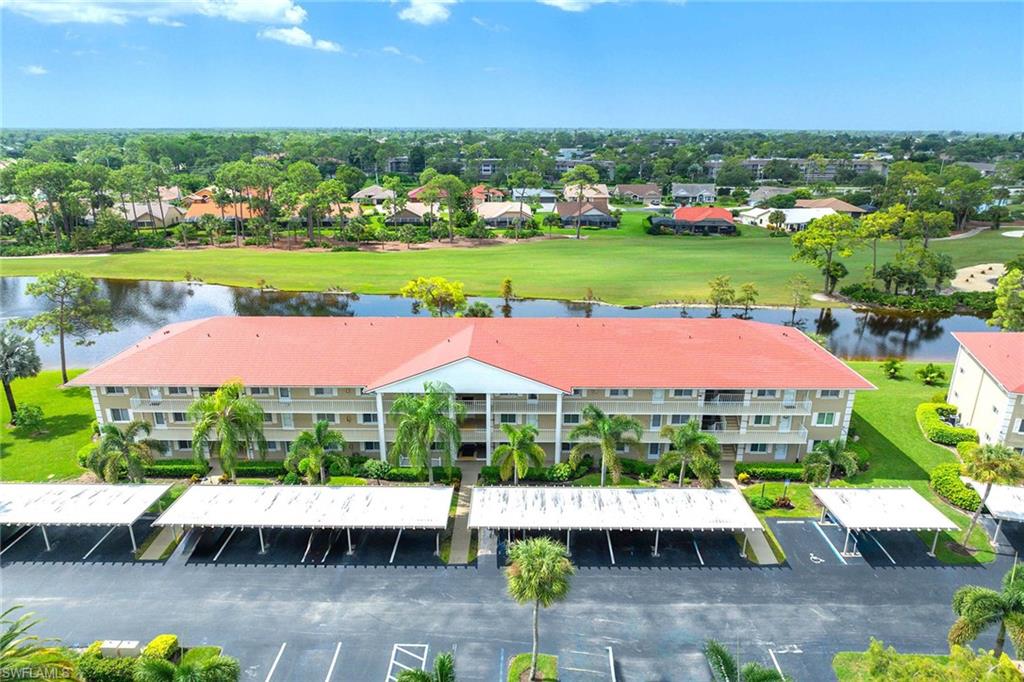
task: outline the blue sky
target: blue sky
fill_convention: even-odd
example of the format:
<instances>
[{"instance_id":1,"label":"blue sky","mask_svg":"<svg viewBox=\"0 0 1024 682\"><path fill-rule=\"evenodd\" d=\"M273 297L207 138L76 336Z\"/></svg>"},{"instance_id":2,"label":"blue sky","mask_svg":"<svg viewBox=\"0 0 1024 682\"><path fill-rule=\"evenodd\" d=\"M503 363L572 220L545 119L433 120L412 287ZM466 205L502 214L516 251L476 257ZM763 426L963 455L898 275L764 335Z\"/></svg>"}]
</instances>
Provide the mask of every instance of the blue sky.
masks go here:
<instances>
[{"instance_id":1,"label":"blue sky","mask_svg":"<svg viewBox=\"0 0 1024 682\"><path fill-rule=\"evenodd\" d=\"M476 126L710 128L944 129L1014 131L1024 130L1024 3L839 3L625 2L588 0L316 2L301 0L180 0L174 3L40 0L1 0L2 125L13 127L458 127Z\"/></svg>"}]
</instances>

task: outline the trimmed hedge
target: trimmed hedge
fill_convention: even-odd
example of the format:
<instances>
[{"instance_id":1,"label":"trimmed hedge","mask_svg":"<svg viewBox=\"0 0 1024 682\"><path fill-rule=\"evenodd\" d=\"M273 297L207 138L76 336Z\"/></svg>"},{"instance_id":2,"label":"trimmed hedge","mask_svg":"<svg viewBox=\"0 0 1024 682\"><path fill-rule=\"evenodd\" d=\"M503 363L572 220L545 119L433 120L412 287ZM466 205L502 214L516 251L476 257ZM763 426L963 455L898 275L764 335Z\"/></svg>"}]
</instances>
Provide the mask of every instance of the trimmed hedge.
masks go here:
<instances>
[{"instance_id":1,"label":"trimmed hedge","mask_svg":"<svg viewBox=\"0 0 1024 682\"><path fill-rule=\"evenodd\" d=\"M955 415L958 408L947 403L922 403L915 409L915 415L918 423L928 439L939 444L954 446L962 442L978 443L978 434L974 429L963 427L955 427L943 421L942 417Z\"/></svg>"},{"instance_id":2,"label":"trimmed hedge","mask_svg":"<svg viewBox=\"0 0 1024 682\"><path fill-rule=\"evenodd\" d=\"M951 504L971 512L976 511L981 503L980 497L974 489L966 485L960 478L960 469L957 463L947 463L936 466L930 474L930 485L937 494Z\"/></svg>"},{"instance_id":3,"label":"trimmed hedge","mask_svg":"<svg viewBox=\"0 0 1024 682\"><path fill-rule=\"evenodd\" d=\"M169 660L176 656L180 649L179 638L173 634L161 634L152 639L143 650L142 655L148 657Z\"/></svg>"},{"instance_id":4,"label":"trimmed hedge","mask_svg":"<svg viewBox=\"0 0 1024 682\"><path fill-rule=\"evenodd\" d=\"M642 460L631 458L621 458L620 461L623 473L637 477L650 478L653 474L655 469L655 465Z\"/></svg>"},{"instance_id":5,"label":"trimmed hedge","mask_svg":"<svg viewBox=\"0 0 1024 682\"><path fill-rule=\"evenodd\" d=\"M194 475L205 476L209 470L209 466L206 462L198 463L190 459L168 459L164 460L157 460L149 464L144 465L144 476L154 478L190 478Z\"/></svg>"},{"instance_id":6,"label":"trimmed hedge","mask_svg":"<svg viewBox=\"0 0 1024 682\"><path fill-rule=\"evenodd\" d=\"M957 443L956 448L961 458L966 456L976 448L978 444L972 441L961 441L963 442Z\"/></svg>"},{"instance_id":7,"label":"trimmed hedge","mask_svg":"<svg viewBox=\"0 0 1024 682\"><path fill-rule=\"evenodd\" d=\"M428 481L428 476L426 470L420 471L411 467L392 467L382 479L393 482L419 483ZM461 480L462 472L459 468L453 465L449 473L443 466L433 467L433 474L435 482L444 483L453 483Z\"/></svg>"},{"instance_id":8,"label":"trimmed hedge","mask_svg":"<svg viewBox=\"0 0 1024 682\"><path fill-rule=\"evenodd\" d=\"M577 468L573 470L567 462L557 463L547 467L530 467L527 471L526 475L519 478L520 482L565 482L579 478L589 472L593 466L593 457L588 454L583 456ZM500 469L496 466L485 466L481 468L480 477L484 485L497 485L512 482L512 477L507 481L503 481L500 476ZM620 460L623 464L623 473L632 473L628 470L627 457ZM644 463L630 458L629 462Z\"/></svg>"},{"instance_id":9,"label":"trimmed hedge","mask_svg":"<svg viewBox=\"0 0 1024 682\"><path fill-rule=\"evenodd\" d=\"M753 479L765 481L783 481L787 479L798 481L803 479L803 465L792 463L751 463L739 462L735 464L735 474L745 473Z\"/></svg>"},{"instance_id":10,"label":"trimmed hedge","mask_svg":"<svg viewBox=\"0 0 1024 682\"><path fill-rule=\"evenodd\" d=\"M77 670L85 682L133 682L134 674L137 659L133 657L109 658L102 658L95 654L86 652L77 659Z\"/></svg>"}]
</instances>

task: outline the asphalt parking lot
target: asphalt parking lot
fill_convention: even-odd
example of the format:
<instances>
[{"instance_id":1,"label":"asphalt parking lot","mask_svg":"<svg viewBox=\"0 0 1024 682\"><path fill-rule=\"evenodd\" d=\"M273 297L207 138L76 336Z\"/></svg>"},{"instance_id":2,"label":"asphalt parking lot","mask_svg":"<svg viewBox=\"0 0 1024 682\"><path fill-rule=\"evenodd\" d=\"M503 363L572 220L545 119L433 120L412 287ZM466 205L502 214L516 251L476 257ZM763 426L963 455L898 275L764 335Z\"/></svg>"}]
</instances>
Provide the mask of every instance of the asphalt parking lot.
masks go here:
<instances>
[{"instance_id":1,"label":"asphalt parking lot","mask_svg":"<svg viewBox=\"0 0 1024 682\"><path fill-rule=\"evenodd\" d=\"M821 524L817 518L770 518L768 523L786 554L788 563L805 567L832 567L869 566L876 569L899 567L944 567L940 561L928 555L930 548L916 532L870 532L852 533L844 555L845 529L831 523ZM849 556L856 552L861 556Z\"/></svg>"},{"instance_id":2,"label":"asphalt parking lot","mask_svg":"<svg viewBox=\"0 0 1024 682\"><path fill-rule=\"evenodd\" d=\"M42 529L38 526L13 528L4 526L0 531L0 566L13 563L49 563L72 562L107 563L133 562L132 546L128 528L124 526L48 526L45 531L51 548L48 552ZM149 534L154 516L145 516L136 521L132 528L139 547Z\"/></svg>"}]
</instances>

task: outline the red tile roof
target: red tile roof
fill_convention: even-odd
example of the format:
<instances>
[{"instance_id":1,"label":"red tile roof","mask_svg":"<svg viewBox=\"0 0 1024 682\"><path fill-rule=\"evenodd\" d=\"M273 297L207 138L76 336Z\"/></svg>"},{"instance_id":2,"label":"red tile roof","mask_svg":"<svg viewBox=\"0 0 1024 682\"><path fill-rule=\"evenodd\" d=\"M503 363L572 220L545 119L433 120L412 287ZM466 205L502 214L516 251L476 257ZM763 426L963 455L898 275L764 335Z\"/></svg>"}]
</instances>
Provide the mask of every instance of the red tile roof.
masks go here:
<instances>
[{"instance_id":1,"label":"red tile roof","mask_svg":"<svg viewBox=\"0 0 1024 682\"><path fill-rule=\"evenodd\" d=\"M729 210L719 207L702 207L680 206L674 210L673 217L675 220L696 223L708 220L722 220L734 225L733 216Z\"/></svg>"},{"instance_id":2,"label":"red tile roof","mask_svg":"<svg viewBox=\"0 0 1024 682\"><path fill-rule=\"evenodd\" d=\"M953 335L968 352L1009 392L1024 394L1024 332L954 332Z\"/></svg>"},{"instance_id":3,"label":"red tile roof","mask_svg":"<svg viewBox=\"0 0 1024 682\"><path fill-rule=\"evenodd\" d=\"M475 199L484 199L489 196L492 197L504 197L504 192L498 188L494 188L481 184L471 187L470 194Z\"/></svg>"},{"instance_id":4,"label":"red tile roof","mask_svg":"<svg viewBox=\"0 0 1024 682\"><path fill-rule=\"evenodd\" d=\"M17 201L12 202L0 203L0 215L9 215L23 222L33 219L33 215L29 204L25 202Z\"/></svg>"},{"instance_id":5,"label":"red tile roof","mask_svg":"<svg viewBox=\"0 0 1024 682\"><path fill-rule=\"evenodd\" d=\"M804 334L784 326L732 319L410 318L248 317L215 317L169 325L71 381L69 385L212 386L234 379L256 386L360 386L373 389L468 357L567 392L575 387L870 389L872 385Z\"/></svg>"}]
</instances>

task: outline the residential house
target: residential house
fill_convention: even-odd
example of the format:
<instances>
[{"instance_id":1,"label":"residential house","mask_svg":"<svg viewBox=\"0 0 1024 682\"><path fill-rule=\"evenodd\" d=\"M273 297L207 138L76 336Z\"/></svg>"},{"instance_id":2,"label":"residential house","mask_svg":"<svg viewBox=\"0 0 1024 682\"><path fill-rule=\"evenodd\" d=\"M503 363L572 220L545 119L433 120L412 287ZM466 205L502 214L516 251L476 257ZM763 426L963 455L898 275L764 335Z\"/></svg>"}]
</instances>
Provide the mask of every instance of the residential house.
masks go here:
<instances>
[{"instance_id":1,"label":"residential house","mask_svg":"<svg viewBox=\"0 0 1024 682\"><path fill-rule=\"evenodd\" d=\"M542 188L513 188L511 194L511 199L515 201L522 201L528 204L539 204L542 211L553 211L557 200L557 194L555 191Z\"/></svg>"},{"instance_id":2,"label":"residential house","mask_svg":"<svg viewBox=\"0 0 1024 682\"><path fill-rule=\"evenodd\" d=\"M619 184L614 187L612 191L612 195L621 199L637 202L641 202L649 206L655 206L660 205L662 196L661 187L654 183L646 183L642 184Z\"/></svg>"},{"instance_id":3,"label":"residential house","mask_svg":"<svg viewBox=\"0 0 1024 682\"><path fill-rule=\"evenodd\" d=\"M837 198L831 197L832 198L812 199L796 199L795 208L830 208L838 213L848 215L854 218L859 218L865 214L866 210Z\"/></svg>"},{"instance_id":4,"label":"residential house","mask_svg":"<svg viewBox=\"0 0 1024 682\"><path fill-rule=\"evenodd\" d=\"M610 193L607 185L603 183L597 183L583 188L583 200L596 204L602 204L607 205L610 198ZM563 196L566 201L576 201L579 194L579 187L572 185L564 187L562 192Z\"/></svg>"},{"instance_id":5,"label":"residential house","mask_svg":"<svg viewBox=\"0 0 1024 682\"><path fill-rule=\"evenodd\" d=\"M956 164L977 170L983 177L992 177L996 175L997 167L995 163L981 162L972 162L962 161Z\"/></svg>"},{"instance_id":6,"label":"residential house","mask_svg":"<svg viewBox=\"0 0 1024 682\"><path fill-rule=\"evenodd\" d=\"M153 200L148 202L142 202L114 203L111 209L128 220L135 228L161 228L171 226L186 219L186 212L177 206L166 201L160 200ZM213 208L217 208L215 203Z\"/></svg>"},{"instance_id":7,"label":"residential house","mask_svg":"<svg viewBox=\"0 0 1024 682\"><path fill-rule=\"evenodd\" d=\"M753 206L756 206L776 196L792 193L795 188L790 188L774 186L760 186L751 192L748 198L747 203Z\"/></svg>"},{"instance_id":8,"label":"residential house","mask_svg":"<svg viewBox=\"0 0 1024 682\"><path fill-rule=\"evenodd\" d=\"M486 223L488 227L497 228L511 227L517 224L522 225L532 218L532 211L527 204L518 202L498 201L490 201L477 204L474 209L477 215Z\"/></svg>"},{"instance_id":9,"label":"residential house","mask_svg":"<svg viewBox=\"0 0 1024 682\"><path fill-rule=\"evenodd\" d=\"M684 205L707 204L714 203L717 199L717 192L714 184L702 183L671 183L671 192L672 198L676 205Z\"/></svg>"},{"instance_id":10,"label":"residential house","mask_svg":"<svg viewBox=\"0 0 1024 682\"><path fill-rule=\"evenodd\" d=\"M651 224L674 230L676 234L686 233L707 235L712 234L735 234L736 230L734 218L729 210L719 207L706 207L680 206L675 209L671 217L652 217Z\"/></svg>"},{"instance_id":11,"label":"residential house","mask_svg":"<svg viewBox=\"0 0 1024 682\"><path fill-rule=\"evenodd\" d=\"M831 208L792 208L788 209L777 209L782 211L785 217L782 228L787 232L794 232L803 231L812 220L828 215L835 214L835 210ZM750 211L744 211L741 215L747 224L769 227L769 217L774 209L755 209Z\"/></svg>"},{"instance_id":12,"label":"residential house","mask_svg":"<svg viewBox=\"0 0 1024 682\"><path fill-rule=\"evenodd\" d=\"M981 444L1000 443L1024 454L1024 332L954 332L953 336L960 343L946 400L957 407L959 423L976 430Z\"/></svg>"},{"instance_id":13,"label":"residential house","mask_svg":"<svg viewBox=\"0 0 1024 682\"><path fill-rule=\"evenodd\" d=\"M321 219L324 224L333 225L337 223L343 225L347 224L351 219L362 215L362 206L358 203L353 201L339 204L334 203L330 204L327 214ZM296 215L298 219L304 221L304 215Z\"/></svg>"},{"instance_id":14,"label":"residential house","mask_svg":"<svg viewBox=\"0 0 1024 682\"><path fill-rule=\"evenodd\" d=\"M352 195L352 199L360 203L378 206L395 197L395 190L386 189L379 185L375 184L357 191Z\"/></svg>"},{"instance_id":15,"label":"residential house","mask_svg":"<svg viewBox=\"0 0 1024 682\"><path fill-rule=\"evenodd\" d=\"M152 425L151 437L167 444L166 457L192 457L192 423L187 413L192 402L227 381L239 380L264 410L264 433L271 458L282 459L299 434L323 420L346 436L347 450L385 458L394 440L397 421L388 413L397 395L422 392L429 382L445 382L465 407L459 455L491 462L495 446L507 441L500 424L534 425L547 462L564 461L574 443L568 434L583 421L582 409L591 403L609 414L629 415L641 423L639 443L622 448L621 455L655 460L671 446L660 429L694 421L721 444L723 470L729 472L736 461L798 461L822 441L847 438L856 391L874 387L798 329L740 319L572 318L224 317L182 321L157 331L68 383L89 389L98 423L123 425L138 418Z\"/></svg>"},{"instance_id":16,"label":"residential house","mask_svg":"<svg viewBox=\"0 0 1024 682\"><path fill-rule=\"evenodd\" d=\"M500 168L501 158L486 158L484 159L477 159L473 160L477 175L480 179L487 180L497 174Z\"/></svg>"},{"instance_id":17,"label":"residential house","mask_svg":"<svg viewBox=\"0 0 1024 682\"><path fill-rule=\"evenodd\" d=\"M162 186L157 188L159 198L165 201L180 201L184 199L184 195L180 187L174 186Z\"/></svg>"},{"instance_id":18,"label":"residential house","mask_svg":"<svg viewBox=\"0 0 1024 682\"><path fill-rule=\"evenodd\" d=\"M211 215L228 221L239 219L243 221L249 220L254 215L250 209L248 201L244 200L231 202L220 206L212 199L212 195L207 196L196 194L190 202L185 213L184 220L191 222L196 222L204 215Z\"/></svg>"},{"instance_id":19,"label":"residential house","mask_svg":"<svg viewBox=\"0 0 1024 682\"><path fill-rule=\"evenodd\" d=\"M437 216L437 205L432 206L421 202L413 201L408 201L405 206L385 219L385 224L392 226L411 224L416 225L427 223L426 217L429 212Z\"/></svg>"},{"instance_id":20,"label":"residential house","mask_svg":"<svg viewBox=\"0 0 1024 682\"><path fill-rule=\"evenodd\" d=\"M768 223L768 216L776 209L768 208L752 208L740 212L739 217L741 223L765 227Z\"/></svg>"},{"instance_id":21,"label":"residential house","mask_svg":"<svg viewBox=\"0 0 1024 682\"><path fill-rule=\"evenodd\" d=\"M27 202L19 201L11 201L7 202L0 202L0 215L5 215L10 216L22 222L30 221L35 219L33 215L32 208Z\"/></svg>"},{"instance_id":22,"label":"residential house","mask_svg":"<svg viewBox=\"0 0 1024 682\"><path fill-rule=\"evenodd\" d=\"M499 202L504 200L504 192L497 188L489 187L483 184L479 184L471 188L470 192L470 196L474 206L478 205L485 202Z\"/></svg>"},{"instance_id":23,"label":"residential house","mask_svg":"<svg viewBox=\"0 0 1024 682\"><path fill-rule=\"evenodd\" d=\"M606 228L612 228L617 227L619 222L617 218L613 216L608 207L607 203L593 203L587 200L580 204L575 201L556 202L555 209L561 219L563 226L574 227L577 223L577 216L579 216L579 224L583 226Z\"/></svg>"}]
</instances>

